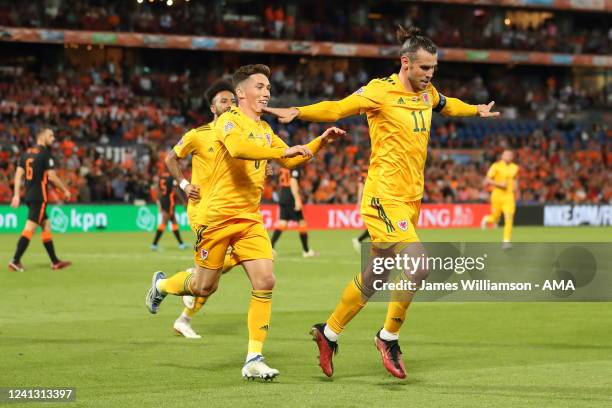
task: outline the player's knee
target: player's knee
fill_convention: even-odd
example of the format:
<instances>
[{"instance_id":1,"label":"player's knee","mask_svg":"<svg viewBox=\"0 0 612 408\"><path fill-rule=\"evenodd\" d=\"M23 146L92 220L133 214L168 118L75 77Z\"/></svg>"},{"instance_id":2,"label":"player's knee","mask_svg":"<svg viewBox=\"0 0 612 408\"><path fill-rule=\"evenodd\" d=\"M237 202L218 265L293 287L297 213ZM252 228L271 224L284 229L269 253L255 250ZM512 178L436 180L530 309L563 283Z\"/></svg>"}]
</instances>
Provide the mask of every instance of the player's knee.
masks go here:
<instances>
[{"instance_id":1,"label":"player's knee","mask_svg":"<svg viewBox=\"0 0 612 408\"><path fill-rule=\"evenodd\" d=\"M261 276L260 276L253 280L252 285L253 283L253 288L256 290L271 290L274 288L276 280L274 275L275 274L272 273Z\"/></svg>"},{"instance_id":2,"label":"player's knee","mask_svg":"<svg viewBox=\"0 0 612 408\"><path fill-rule=\"evenodd\" d=\"M209 296L216 292L218 287L218 283L211 283L207 282L197 283L197 282L190 288L194 296L198 296L203 297Z\"/></svg>"}]
</instances>

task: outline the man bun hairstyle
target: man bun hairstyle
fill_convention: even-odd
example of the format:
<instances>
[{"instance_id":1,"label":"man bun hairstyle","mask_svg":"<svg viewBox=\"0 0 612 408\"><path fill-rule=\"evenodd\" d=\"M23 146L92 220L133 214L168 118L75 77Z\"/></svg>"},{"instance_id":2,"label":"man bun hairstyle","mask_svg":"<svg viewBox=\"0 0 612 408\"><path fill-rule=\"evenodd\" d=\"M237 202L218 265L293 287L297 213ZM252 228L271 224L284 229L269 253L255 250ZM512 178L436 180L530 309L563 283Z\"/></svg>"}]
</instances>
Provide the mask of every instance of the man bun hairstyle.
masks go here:
<instances>
[{"instance_id":1,"label":"man bun hairstyle","mask_svg":"<svg viewBox=\"0 0 612 408\"><path fill-rule=\"evenodd\" d=\"M252 75L257 74L262 74L269 78L270 76L270 69L267 65L261 64L252 64L248 65L242 66L235 71L233 75L232 80L235 89L240 84L247 79Z\"/></svg>"},{"instance_id":2,"label":"man bun hairstyle","mask_svg":"<svg viewBox=\"0 0 612 408\"><path fill-rule=\"evenodd\" d=\"M232 93L235 98L235 93L234 88L230 82L225 80L219 80L214 83L206 90L204 95L206 100L210 106L212 106L213 100L217 94L224 91L228 91Z\"/></svg>"},{"instance_id":3,"label":"man bun hairstyle","mask_svg":"<svg viewBox=\"0 0 612 408\"><path fill-rule=\"evenodd\" d=\"M396 34L397 39L401 46L400 49L400 56L404 56L407 55L411 61L414 61L416 52L421 48L431 54L437 53L438 48L430 38L422 34L420 29L416 27L410 27L406 29L399 25Z\"/></svg>"}]
</instances>

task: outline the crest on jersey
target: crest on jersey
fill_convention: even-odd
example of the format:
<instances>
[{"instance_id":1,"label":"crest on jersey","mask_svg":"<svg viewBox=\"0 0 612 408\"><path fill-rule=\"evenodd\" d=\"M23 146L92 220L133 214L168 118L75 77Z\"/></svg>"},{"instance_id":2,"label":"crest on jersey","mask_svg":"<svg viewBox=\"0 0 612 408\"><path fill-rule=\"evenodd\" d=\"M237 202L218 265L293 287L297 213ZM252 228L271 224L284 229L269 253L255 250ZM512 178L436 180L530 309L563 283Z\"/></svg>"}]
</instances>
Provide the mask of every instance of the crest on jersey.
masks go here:
<instances>
[{"instance_id":1,"label":"crest on jersey","mask_svg":"<svg viewBox=\"0 0 612 408\"><path fill-rule=\"evenodd\" d=\"M405 231L407 230L409 225L408 221L404 220L401 220L397 222L397 224L400 229L400 230Z\"/></svg>"},{"instance_id":2,"label":"crest on jersey","mask_svg":"<svg viewBox=\"0 0 612 408\"><path fill-rule=\"evenodd\" d=\"M201 249L200 252L200 256L202 260L204 260L208 257L209 251L205 249Z\"/></svg>"},{"instance_id":3,"label":"crest on jersey","mask_svg":"<svg viewBox=\"0 0 612 408\"><path fill-rule=\"evenodd\" d=\"M361 86L363 87L361 87L353 93L356 95L360 95L364 93L365 91L365 87Z\"/></svg>"},{"instance_id":4,"label":"crest on jersey","mask_svg":"<svg viewBox=\"0 0 612 408\"><path fill-rule=\"evenodd\" d=\"M422 98L425 103L425 104L430 105L430 101L429 94L427 93L423 93L422 96Z\"/></svg>"},{"instance_id":5,"label":"crest on jersey","mask_svg":"<svg viewBox=\"0 0 612 408\"><path fill-rule=\"evenodd\" d=\"M271 146L271 135L267 133L264 134L264 135L269 145Z\"/></svg>"},{"instance_id":6,"label":"crest on jersey","mask_svg":"<svg viewBox=\"0 0 612 408\"><path fill-rule=\"evenodd\" d=\"M234 124L230 121L227 121L224 126L224 130L225 132L229 132L230 130L234 128Z\"/></svg>"}]
</instances>

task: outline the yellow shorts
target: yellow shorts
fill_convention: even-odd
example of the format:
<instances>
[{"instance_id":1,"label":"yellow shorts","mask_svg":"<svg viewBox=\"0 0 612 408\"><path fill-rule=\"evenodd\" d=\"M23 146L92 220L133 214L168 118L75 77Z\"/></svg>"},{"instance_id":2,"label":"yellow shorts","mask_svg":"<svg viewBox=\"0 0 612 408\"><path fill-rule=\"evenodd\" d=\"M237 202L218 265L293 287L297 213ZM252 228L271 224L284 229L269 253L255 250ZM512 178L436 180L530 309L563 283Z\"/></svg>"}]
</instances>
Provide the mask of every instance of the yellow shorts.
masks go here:
<instances>
[{"instance_id":1,"label":"yellow shorts","mask_svg":"<svg viewBox=\"0 0 612 408\"><path fill-rule=\"evenodd\" d=\"M196 264L202 267L212 269L220 269L223 265L228 248L233 247L232 258L237 264L248 260L261 259L273 259L272 246L267 232L262 222L246 219L233 219L211 227L196 225L197 240L194 247L195 251L194 260Z\"/></svg>"},{"instance_id":2,"label":"yellow shorts","mask_svg":"<svg viewBox=\"0 0 612 408\"><path fill-rule=\"evenodd\" d=\"M491 214L494 220L499 220L502 213L506 216L510 217L514 216L516 205L514 198L498 197L492 196L491 201Z\"/></svg>"},{"instance_id":3,"label":"yellow shorts","mask_svg":"<svg viewBox=\"0 0 612 408\"><path fill-rule=\"evenodd\" d=\"M389 243L406 242L420 242L416 232L420 210L421 201L404 202L379 198L364 196L362 200L361 209L361 215L371 237L372 242L385 242Z\"/></svg>"}]
</instances>

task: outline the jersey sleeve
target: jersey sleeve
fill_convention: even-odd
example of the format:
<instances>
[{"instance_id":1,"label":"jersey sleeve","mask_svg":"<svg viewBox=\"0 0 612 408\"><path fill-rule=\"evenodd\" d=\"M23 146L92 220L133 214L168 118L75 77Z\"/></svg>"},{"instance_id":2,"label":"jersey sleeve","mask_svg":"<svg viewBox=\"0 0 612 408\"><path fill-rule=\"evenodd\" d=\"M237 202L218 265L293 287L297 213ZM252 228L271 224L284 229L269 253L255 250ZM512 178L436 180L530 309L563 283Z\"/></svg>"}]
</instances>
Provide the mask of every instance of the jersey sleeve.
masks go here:
<instances>
[{"instance_id":1,"label":"jersey sleeve","mask_svg":"<svg viewBox=\"0 0 612 408\"><path fill-rule=\"evenodd\" d=\"M334 122L340 119L350 116L378 110L382 106L386 92L386 87L381 80L376 79L371 81L368 85L360 88L351 95L339 101L325 101L297 108L299 112L299 118L307 121Z\"/></svg>"},{"instance_id":2,"label":"jersey sleeve","mask_svg":"<svg viewBox=\"0 0 612 408\"><path fill-rule=\"evenodd\" d=\"M190 154L194 152L194 135L195 131L192 130L184 134L177 144L175 145L173 149L176 154L178 158L184 158Z\"/></svg>"},{"instance_id":3,"label":"jersey sleeve","mask_svg":"<svg viewBox=\"0 0 612 408\"><path fill-rule=\"evenodd\" d=\"M55 163L55 159L52 154L48 151L47 151L45 155L44 164L44 169L47 170L51 170L55 169L56 165Z\"/></svg>"},{"instance_id":4,"label":"jersey sleeve","mask_svg":"<svg viewBox=\"0 0 612 408\"><path fill-rule=\"evenodd\" d=\"M492 179L496 176L497 172L497 167L494 162L494 164L491 165L486 175L486 177Z\"/></svg>"},{"instance_id":5,"label":"jersey sleeve","mask_svg":"<svg viewBox=\"0 0 612 408\"><path fill-rule=\"evenodd\" d=\"M437 91L432 84L430 91L432 94L432 110L445 116L460 117L471 116L475 116L478 114L476 105L468 104L456 98L447 97Z\"/></svg>"},{"instance_id":6,"label":"jersey sleeve","mask_svg":"<svg viewBox=\"0 0 612 408\"><path fill-rule=\"evenodd\" d=\"M280 159L283 155L286 148L273 143L274 137L279 138L272 133L270 147L259 146L249 140L249 136L240 125L237 120L226 114L223 115L217 120L216 129L217 138L222 142L232 157L241 159L252 160L263 160Z\"/></svg>"}]
</instances>

